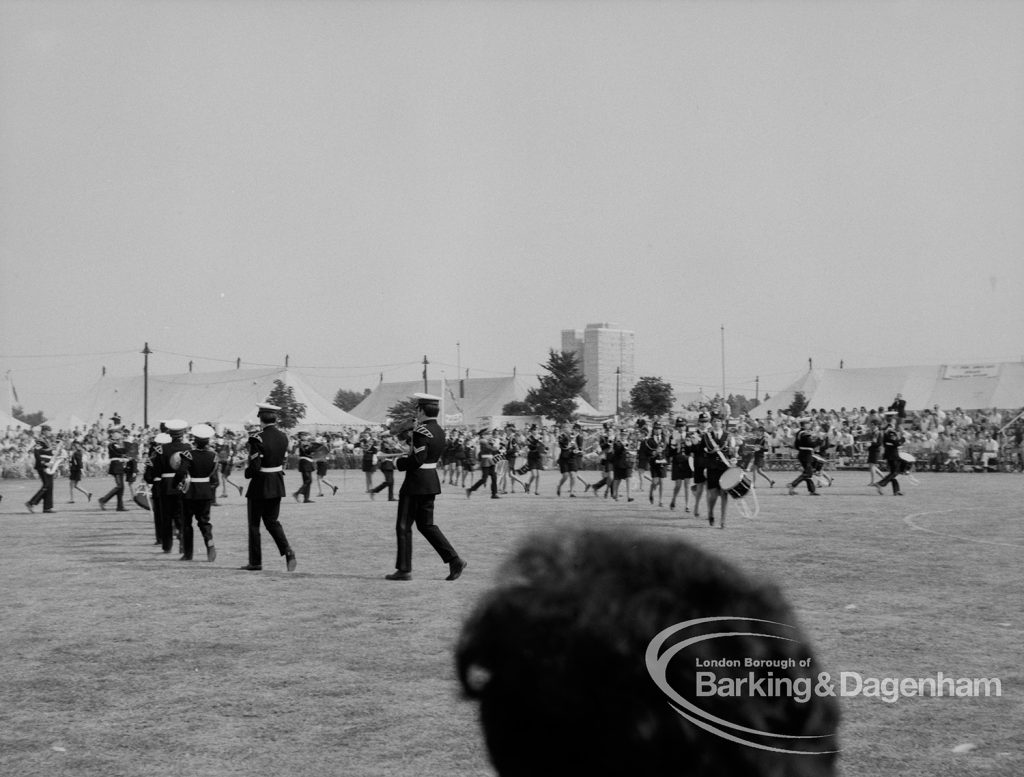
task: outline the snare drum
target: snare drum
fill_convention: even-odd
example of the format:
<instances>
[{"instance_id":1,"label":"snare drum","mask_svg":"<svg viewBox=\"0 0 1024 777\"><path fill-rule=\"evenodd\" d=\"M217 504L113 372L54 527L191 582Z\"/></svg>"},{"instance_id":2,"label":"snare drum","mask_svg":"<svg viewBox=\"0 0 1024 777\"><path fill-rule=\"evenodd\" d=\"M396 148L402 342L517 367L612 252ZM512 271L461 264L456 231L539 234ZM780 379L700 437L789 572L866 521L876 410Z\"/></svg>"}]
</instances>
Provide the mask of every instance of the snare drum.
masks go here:
<instances>
[{"instance_id":1,"label":"snare drum","mask_svg":"<svg viewBox=\"0 0 1024 777\"><path fill-rule=\"evenodd\" d=\"M721 475L719 483L721 489L734 498L738 499L744 497L750 490L752 486L752 480L746 471L739 467L733 467L728 469Z\"/></svg>"},{"instance_id":2,"label":"snare drum","mask_svg":"<svg viewBox=\"0 0 1024 777\"><path fill-rule=\"evenodd\" d=\"M912 455L901 450L898 454L899 459L908 464L912 464L916 462L916 458Z\"/></svg>"}]
</instances>

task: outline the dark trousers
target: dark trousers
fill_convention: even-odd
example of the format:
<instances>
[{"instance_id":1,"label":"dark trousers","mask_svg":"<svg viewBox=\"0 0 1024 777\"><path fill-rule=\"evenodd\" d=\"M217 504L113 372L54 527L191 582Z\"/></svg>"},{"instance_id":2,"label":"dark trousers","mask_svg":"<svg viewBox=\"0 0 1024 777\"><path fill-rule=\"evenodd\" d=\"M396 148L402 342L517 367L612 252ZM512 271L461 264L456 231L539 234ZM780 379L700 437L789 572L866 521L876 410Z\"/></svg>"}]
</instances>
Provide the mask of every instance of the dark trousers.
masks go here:
<instances>
[{"instance_id":1,"label":"dark trousers","mask_svg":"<svg viewBox=\"0 0 1024 777\"><path fill-rule=\"evenodd\" d=\"M481 477L470 487L470 491L475 491L486 483L489 477L491 481L491 495L497 495L497 483L496 470L494 466L481 466Z\"/></svg>"},{"instance_id":2,"label":"dark trousers","mask_svg":"<svg viewBox=\"0 0 1024 777\"><path fill-rule=\"evenodd\" d=\"M160 503L158 512L159 520L159 537L164 552L170 552L173 548L174 532L175 528L180 531L182 523L182 498L180 494L160 494L158 498ZM159 489L164 487L165 483L158 483L155 487Z\"/></svg>"},{"instance_id":3,"label":"dark trousers","mask_svg":"<svg viewBox=\"0 0 1024 777\"><path fill-rule=\"evenodd\" d=\"M790 484L790 488L795 488L800 482L806 482L809 493L815 493L816 489L813 479L814 475L813 464L813 454L808 451L800 451L798 454L798 460L802 467L802 473Z\"/></svg>"},{"instance_id":4,"label":"dark trousers","mask_svg":"<svg viewBox=\"0 0 1024 777\"><path fill-rule=\"evenodd\" d=\"M111 474L115 481L115 487L98 500L104 504L112 498L116 497L118 509L123 509L124 505L123 501L123 497L125 485L125 475L122 473Z\"/></svg>"},{"instance_id":5,"label":"dark trousers","mask_svg":"<svg viewBox=\"0 0 1024 777\"><path fill-rule=\"evenodd\" d=\"M414 525L439 555L444 563L449 563L459 557L440 529L433 522L435 495L411 495L399 492L399 496L396 527L397 541L397 551L396 570L400 572L412 572L412 526Z\"/></svg>"},{"instance_id":6,"label":"dark trousers","mask_svg":"<svg viewBox=\"0 0 1024 777\"><path fill-rule=\"evenodd\" d=\"M253 566L262 566L262 555L260 529L261 521L274 541L281 555L284 555L291 549L279 520L281 498L263 499L250 497L247 501L249 564Z\"/></svg>"},{"instance_id":7,"label":"dark trousers","mask_svg":"<svg viewBox=\"0 0 1024 777\"><path fill-rule=\"evenodd\" d=\"M211 500L205 500L183 499L181 541L182 553L187 559L192 559L194 538L193 525L194 518L206 547L210 546L213 540L210 514Z\"/></svg>"},{"instance_id":8,"label":"dark trousers","mask_svg":"<svg viewBox=\"0 0 1024 777\"><path fill-rule=\"evenodd\" d=\"M158 494L160 480L155 484L151 484L149 502L152 515L154 520L155 538L158 544L162 544L160 509L160 500Z\"/></svg>"},{"instance_id":9,"label":"dark trousers","mask_svg":"<svg viewBox=\"0 0 1024 777\"><path fill-rule=\"evenodd\" d=\"M33 506L42 501L44 510L51 510L53 507L53 487L54 479L52 474L48 474L44 469L40 468L36 470L40 478L41 484L38 490L28 502Z\"/></svg>"},{"instance_id":10,"label":"dark trousers","mask_svg":"<svg viewBox=\"0 0 1024 777\"><path fill-rule=\"evenodd\" d=\"M297 493L301 495L304 501L309 501L310 499L312 480L312 471L300 470L300 474L302 478L302 486L299 488Z\"/></svg>"},{"instance_id":11,"label":"dark trousers","mask_svg":"<svg viewBox=\"0 0 1024 777\"><path fill-rule=\"evenodd\" d=\"M891 483L893 493L899 493L900 489L899 483L897 477L901 470L902 461L897 455L885 457L888 469L887 474L877 483L878 487L882 488L886 485Z\"/></svg>"},{"instance_id":12,"label":"dark trousers","mask_svg":"<svg viewBox=\"0 0 1024 777\"><path fill-rule=\"evenodd\" d=\"M387 488L389 501L394 499L394 478L393 471L387 470L380 470L385 480L383 482L371 490L371 493L378 493L386 488Z\"/></svg>"}]
</instances>

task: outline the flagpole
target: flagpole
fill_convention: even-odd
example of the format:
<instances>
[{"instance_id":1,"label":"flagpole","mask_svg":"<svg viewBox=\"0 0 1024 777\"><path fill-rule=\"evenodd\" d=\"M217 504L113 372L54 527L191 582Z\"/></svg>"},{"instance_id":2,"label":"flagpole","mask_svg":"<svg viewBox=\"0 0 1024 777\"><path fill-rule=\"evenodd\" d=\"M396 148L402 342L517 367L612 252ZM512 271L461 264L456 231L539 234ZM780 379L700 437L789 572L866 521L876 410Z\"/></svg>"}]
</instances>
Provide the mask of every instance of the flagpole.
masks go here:
<instances>
[{"instance_id":1,"label":"flagpole","mask_svg":"<svg viewBox=\"0 0 1024 777\"><path fill-rule=\"evenodd\" d=\"M440 425L444 428L445 424L446 382L445 373L442 369L441 374L441 391L440 414Z\"/></svg>"}]
</instances>

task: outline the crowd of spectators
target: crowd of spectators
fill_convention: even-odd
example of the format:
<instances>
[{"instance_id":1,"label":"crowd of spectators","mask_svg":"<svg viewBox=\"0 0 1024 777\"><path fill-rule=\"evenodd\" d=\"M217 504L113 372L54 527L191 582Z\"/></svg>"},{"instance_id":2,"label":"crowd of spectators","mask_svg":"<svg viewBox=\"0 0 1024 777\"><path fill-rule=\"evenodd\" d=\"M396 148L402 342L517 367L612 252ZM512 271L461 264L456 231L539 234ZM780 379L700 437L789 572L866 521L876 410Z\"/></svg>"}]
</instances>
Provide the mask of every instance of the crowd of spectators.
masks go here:
<instances>
[{"instance_id":1,"label":"crowd of spectators","mask_svg":"<svg viewBox=\"0 0 1024 777\"><path fill-rule=\"evenodd\" d=\"M918 459L918 468L940 471L989 470L1024 471L1024 422L1016 412L993 408L981 411L936 408L907 412L901 423L906 442L902 449ZM870 432L892 420L892 413L885 408L870 409L863 407L837 410L807 410L804 414L829 441L827 453L836 467L863 467ZM774 470L792 468L794 435L799 429L799 417L783 412L756 419L747 414L732 415L727 404L717 398L711 402L692 405L678 414L691 424L701 411L718 412L728 417L730 432L743 439L758 437L762 426L768 441L767 461ZM85 478L107 474L109 434L118 428L135 451L144 450L153 431L130 424L121 426L116 417L71 430L55 430L52 435L55 446L68 449L74 440L82 445ZM367 429L354 427L317 434L317 438L327 446L329 468L365 470L365 453L388 449L391 430L384 425ZM8 428L0 432L0 469L4 478L35 477L32 453L35 437L33 431ZM584 442L584 467L595 468L600 455L597 440L601 430L601 423L582 420ZM620 417L618 424L635 446L653 425L637 426L637 417ZM466 424L447 428L448 434L466 440L469 457L477 428ZM540 425L535 433L541 437L549 454L556 451L557 427ZM245 434L235 435L234 453L240 464L245 455ZM528 423L501 430L525 439ZM674 423L676 416L669 416L659 419L669 429Z\"/></svg>"}]
</instances>

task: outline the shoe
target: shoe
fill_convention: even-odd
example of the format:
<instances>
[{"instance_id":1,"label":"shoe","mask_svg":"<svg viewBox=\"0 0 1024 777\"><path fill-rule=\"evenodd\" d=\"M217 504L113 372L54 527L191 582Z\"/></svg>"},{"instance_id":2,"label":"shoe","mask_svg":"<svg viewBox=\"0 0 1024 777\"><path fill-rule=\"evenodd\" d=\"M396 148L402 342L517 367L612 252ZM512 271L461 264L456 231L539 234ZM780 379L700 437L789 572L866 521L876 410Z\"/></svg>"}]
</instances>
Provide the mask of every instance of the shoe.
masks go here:
<instances>
[{"instance_id":1,"label":"shoe","mask_svg":"<svg viewBox=\"0 0 1024 777\"><path fill-rule=\"evenodd\" d=\"M336 495L338 490L338 487L336 486L332 486L333 492L332 490L332 495Z\"/></svg>"},{"instance_id":2,"label":"shoe","mask_svg":"<svg viewBox=\"0 0 1024 777\"><path fill-rule=\"evenodd\" d=\"M259 565L248 564L239 568L240 570L249 571L261 571L263 566Z\"/></svg>"},{"instance_id":3,"label":"shoe","mask_svg":"<svg viewBox=\"0 0 1024 777\"><path fill-rule=\"evenodd\" d=\"M590 484L585 483L584 486L584 493L587 493L591 487Z\"/></svg>"},{"instance_id":4,"label":"shoe","mask_svg":"<svg viewBox=\"0 0 1024 777\"><path fill-rule=\"evenodd\" d=\"M879 495L884 495L884 492L882 487L877 484L873 484L876 490Z\"/></svg>"},{"instance_id":5,"label":"shoe","mask_svg":"<svg viewBox=\"0 0 1024 777\"><path fill-rule=\"evenodd\" d=\"M674 510L675 508L675 501L671 501L673 502L670 502L670 506L669 508L670 510Z\"/></svg>"},{"instance_id":6,"label":"shoe","mask_svg":"<svg viewBox=\"0 0 1024 777\"><path fill-rule=\"evenodd\" d=\"M796 495L797 493L794 487L789 487L788 491L788 495Z\"/></svg>"},{"instance_id":7,"label":"shoe","mask_svg":"<svg viewBox=\"0 0 1024 777\"><path fill-rule=\"evenodd\" d=\"M634 498L630 497L627 500L627 502L633 502L634 500Z\"/></svg>"},{"instance_id":8,"label":"shoe","mask_svg":"<svg viewBox=\"0 0 1024 777\"><path fill-rule=\"evenodd\" d=\"M811 497L812 496L817 496L821 495L820 492L817 491L814 491L810 492Z\"/></svg>"},{"instance_id":9,"label":"shoe","mask_svg":"<svg viewBox=\"0 0 1024 777\"><path fill-rule=\"evenodd\" d=\"M491 499L497 499L501 498L496 494L492 494L494 495L491 495Z\"/></svg>"},{"instance_id":10,"label":"shoe","mask_svg":"<svg viewBox=\"0 0 1024 777\"><path fill-rule=\"evenodd\" d=\"M367 494L368 493L371 499L371 500L375 500L376 493L372 490L368 490Z\"/></svg>"},{"instance_id":11,"label":"shoe","mask_svg":"<svg viewBox=\"0 0 1024 777\"><path fill-rule=\"evenodd\" d=\"M239 496L242 496L243 494L243 487L241 486L237 486L239 494Z\"/></svg>"},{"instance_id":12,"label":"shoe","mask_svg":"<svg viewBox=\"0 0 1024 777\"><path fill-rule=\"evenodd\" d=\"M649 503L653 505L653 494L649 494Z\"/></svg>"},{"instance_id":13,"label":"shoe","mask_svg":"<svg viewBox=\"0 0 1024 777\"><path fill-rule=\"evenodd\" d=\"M901 491L894 492L893 496L902 496L904 495L902 491Z\"/></svg>"},{"instance_id":14,"label":"shoe","mask_svg":"<svg viewBox=\"0 0 1024 777\"><path fill-rule=\"evenodd\" d=\"M308 499L304 499L306 500L303 500L303 504L311 503L315 503L315 500Z\"/></svg>"},{"instance_id":15,"label":"shoe","mask_svg":"<svg viewBox=\"0 0 1024 777\"><path fill-rule=\"evenodd\" d=\"M207 549L207 561L213 563L216 559L217 555L217 551L214 545L210 545Z\"/></svg>"},{"instance_id":16,"label":"shoe","mask_svg":"<svg viewBox=\"0 0 1024 777\"><path fill-rule=\"evenodd\" d=\"M572 493L570 493L569 496L571 498L576 498L576 495Z\"/></svg>"},{"instance_id":17,"label":"shoe","mask_svg":"<svg viewBox=\"0 0 1024 777\"><path fill-rule=\"evenodd\" d=\"M556 489L556 497L560 497L560 487L559 487L557 488Z\"/></svg>"},{"instance_id":18,"label":"shoe","mask_svg":"<svg viewBox=\"0 0 1024 777\"><path fill-rule=\"evenodd\" d=\"M91 500L93 495L90 491L88 494L87 492L87 502L91 502Z\"/></svg>"},{"instance_id":19,"label":"shoe","mask_svg":"<svg viewBox=\"0 0 1024 777\"><path fill-rule=\"evenodd\" d=\"M465 491L467 499L471 497L472 492L472 488L466 488Z\"/></svg>"},{"instance_id":20,"label":"shoe","mask_svg":"<svg viewBox=\"0 0 1024 777\"><path fill-rule=\"evenodd\" d=\"M158 538L153 544L154 546L158 546L162 545L162 543Z\"/></svg>"},{"instance_id":21,"label":"shoe","mask_svg":"<svg viewBox=\"0 0 1024 777\"><path fill-rule=\"evenodd\" d=\"M35 512L34 506L31 502L27 502L26 501L25 506L31 514Z\"/></svg>"},{"instance_id":22,"label":"shoe","mask_svg":"<svg viewBox=\"0 0 1024 777\"><path fill-rule=\"evenodd\" d=\"M318 498L322 498L324 497L324 493L323 492L319 492L318 494Z\"/></svg>"},{"instance_id":23,"label":"shoe","mask_svg":"<svg viewBox=\"0 0 1024 777\"><path fill-rule=\"evenodd\" d=\"M120 507L115 509L119 512L124 512L128 511L128 509L124 507Z\"/></svg>"},{"instance_id":24,"label":"shoe","mask_svg":"<svg viewBox=\"0 0 1024 777\"><path fill-rule=\"evenodd\" d=\"M75 504L75 500L68 500L70 501L66 502L68 504Z\"/></svg>"},{"instance_id":25,"label":"shoe","mask_svg":"<svg viewBox=\"0 0 1024 777\"><path fill-rule=\"evenodd\" d=\"M410 572L405 572L397 571L390 574L384 575L385 579L389 580L398 581L408 581L412 579L412 576Z\"/></svg>"},{"instance_id":26,"label":"shoe","mask_svg":"<svg viewBox=\"0 0 1024 777\"><path fill-rule=\"evenodd\" d=\"M398 501L398 500L392 497L389 497L387 501L391 502Z\"/></svg>"},{"instance_id":27,"label":"shoe","mask_svg":"<svg viewBox=\"0 0 1024 777\"><path fill-rule=\"evenodd\" d=\"M295 553L290 551L286 553L286 565L287 571L292 572L296 569L297 565L297 561Z\"/></svg>"},{"instance_id":28,"label":"shoe","mask_svg":"<svg viewBox=\"0 0 1024 777\"><path fill-rule=\"evenodd\" d=\"M713 516L709 516L708 520L709 526L714 526L715 522L715 520Z\"/></svg>"},{"instance_id":29,"label":"shoe","mask_svg":"<svg viewBox=\"0 0 1024 777\"><path fill-rule=\"evenodd\" d=\"M450 569L450 574L444 579L448 581L453 581L459 578L468 565L466 561L458 557L449 563Z\"/></svg>"},{"instance_id":30,"label":"shoe","mask_svg":"<svg viewBox=\"0 0 1024 777\"><path fill-rule=\"evenodd\" d=\"M52 509L44 509L43 512L45 514L51 514L56 512L55 510L51 508Z\"/></svg>"},{"instance_id":31,"label":"shoe","mask_svg":"<svg viewBox=\"0 0 1024 777\"><path fill-rule=\"evenodd\" d=\"M773 488L775 484L775 482L774 480L770 480L770 488Z\"/></svg>"},{"instance_id":32,"label":"shoe","mask_svg":"<svg viewBox=\"0 0 1024 777\"><path fill-rule=\"evenodd\" d=\"M684 508L684 512L689 513L690 511L688 506Z\"/></svg>"},{"instance_id":33,"label":"shoe","mask_svg":"<svg viewBox=\"0 0 1024 777\"><path fill-rule=\"evenodd\" d=\"M297 503L300 502L300 493L296 492L292 494L293 497Z\"/></svg>"},{"instance_id":34,"label":"shoe","mask_svg":"<svg viewBox=\"0 0 1024 777\"><path fill-rule=\"evenodd\" d=\"M191 556L181 555L179 559L179 561L191 561L192 557Z\"/></svg>"}]
</instances>

